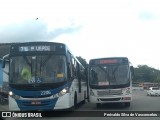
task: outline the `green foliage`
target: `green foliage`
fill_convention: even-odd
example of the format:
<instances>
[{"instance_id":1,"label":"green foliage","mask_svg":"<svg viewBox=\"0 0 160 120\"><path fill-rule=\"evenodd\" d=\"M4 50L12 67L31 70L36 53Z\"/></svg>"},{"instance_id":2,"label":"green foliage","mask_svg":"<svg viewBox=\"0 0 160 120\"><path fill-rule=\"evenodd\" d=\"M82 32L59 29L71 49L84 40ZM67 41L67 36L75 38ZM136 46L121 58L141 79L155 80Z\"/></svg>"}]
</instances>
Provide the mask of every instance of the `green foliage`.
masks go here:
<instances>
[{"instance_id":1,"label":"green foliage","mask_svg":"<svg viewBox=\"0 0 160 120\"><path fill-rule=\"evenodd\" d=\"M159 83L160 83L160 74L158 74L156 80L155 78L154 82Z\"/></svg>"},{"instance_id":2,"label":"green foliage","mask_svg":"<svg viewBox=\"0 0 160 120\"><path fill-rule=\"evenodd\" d=\"M80 56L76 56L76 57L79 61L85 68L85 71L84 72L86 76L86 80L88 76L88 64L85 59Z\"/></svg>"},{"instance_id":3,"label":"green foliage","mask_svg":"<svg viewBox=\"0 0 160 120\"><path fill-rule=\"evenodd\" d=\"M88 67L88 64L85 59L80 56L76 56L76 57L79 61L85 68Z\"/></svg>"},{"instance_id":4,"label":"green foliage","mask_svg":"<svg viewBox=\"0 0 160 120\"><path fill-rule=\"evenodd\" d=\"M135 72L134 78L134 82L159 82L160 84L160 71L154 68L150 67L146 65L138 65L138 67L136 68L134 68L134 74Z\"/></svg>"}]
</instances>

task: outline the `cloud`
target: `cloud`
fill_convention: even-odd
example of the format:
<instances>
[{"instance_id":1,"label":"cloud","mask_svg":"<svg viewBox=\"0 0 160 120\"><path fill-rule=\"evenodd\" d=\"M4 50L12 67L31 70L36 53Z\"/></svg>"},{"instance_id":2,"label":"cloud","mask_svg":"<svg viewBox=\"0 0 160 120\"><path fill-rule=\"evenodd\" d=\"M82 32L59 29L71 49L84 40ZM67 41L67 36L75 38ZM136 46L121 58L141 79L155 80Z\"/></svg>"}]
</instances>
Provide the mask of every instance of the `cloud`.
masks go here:
<instances>
[{"instance_id":1,"label":"cloud","mask_svg":"<svg viewBox=\"0 0 160 120\"><path fill-rule=\"evenodd\" d=\"M24 22L12 24L0 27L0 42L3 43L17 42L21 42L40 41L49 41L54 39L59 36L63 34L71 34L71 33L76 31L80 29L81 27L74 24L69 24L68 26L60 27L56 27L49 30L48 29L48 24L42 21L38 20L34 19L36 20L29 20Z\"/></svg>"}]
</instances>

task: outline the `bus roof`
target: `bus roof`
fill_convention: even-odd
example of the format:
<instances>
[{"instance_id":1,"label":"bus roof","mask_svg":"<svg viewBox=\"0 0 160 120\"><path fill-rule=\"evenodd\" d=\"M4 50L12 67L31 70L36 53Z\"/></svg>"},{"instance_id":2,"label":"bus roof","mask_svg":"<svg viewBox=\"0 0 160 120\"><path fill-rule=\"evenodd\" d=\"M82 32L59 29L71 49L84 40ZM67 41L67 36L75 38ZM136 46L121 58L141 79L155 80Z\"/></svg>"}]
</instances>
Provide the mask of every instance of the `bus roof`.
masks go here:
<instances>
[{"instance_id":1,"label":"bus roof","mask_svg":"<svg viewBox=\"0 0 160 120\"><path fill-rule=\"evenodd\" d=\"M95 60L108 59L128 59L128 57L106 57L102 58L95 58L88 60L91 61Z\"/></svg>"},{"instance_id":2,"label":"bus roof","mask_svg":"<svg viewBox=\"0 0 160 120\"><path fill-rule=\"evenodd\" d=\"M41 44L45 44L43 45L48 44L60 44L65 46L65 44L64 43L54 42L47 42L41 41L37 41L35 42L23 42L15 43L11 44L11 46L15 46L24 45L28 45Z\"/></svg>"},{"instance_id":3,"label":"bus roof","mask_svg":"<svg viewBox=\"0 0 160 120\"><path fill-rule=\"evenodd\" d=\"M94 60L107 59L121 59L119 58L123 59L121 58L125 59L123 58L128 59L128 57L104 57L102 58L94 58L89 60Z\"/></svg>"}]
</instances>

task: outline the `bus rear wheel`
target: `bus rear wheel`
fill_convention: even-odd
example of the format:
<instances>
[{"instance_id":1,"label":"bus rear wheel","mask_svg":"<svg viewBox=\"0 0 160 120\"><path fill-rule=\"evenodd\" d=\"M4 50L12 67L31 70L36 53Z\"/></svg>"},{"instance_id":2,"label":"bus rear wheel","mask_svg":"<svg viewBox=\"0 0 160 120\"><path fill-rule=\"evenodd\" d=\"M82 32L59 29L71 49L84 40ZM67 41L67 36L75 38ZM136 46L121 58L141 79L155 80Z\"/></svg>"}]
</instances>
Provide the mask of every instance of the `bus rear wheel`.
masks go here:
<instances>
[{"instance_id":1,"label":"bus rear wheel","mask_svg":"<svg viewBox=\"0 0 160 120\"><path fill-rule=\"evenodd\" d=\"M125 107L130 107L130 102L125 102Z\"/></svg>"},{"instance_id":2,"label":"bus rear wheel","mask_svg":"<svg viewBox=\"0 0 160 120\"><path fill-rule=\"evenodd\" d=\"M98 108L102 105L100 103L96 103L96 107Z\"/></svg>"},{"instance_id":3,"label":"bus rear wheel","mask_svg":"<svg viewBox=\"0 0 160 120\"><path fill-rule=\"evenodd\" d=\"M77 94L75 92L74 101L74 109L78 108L77 107Z\"/></svg>"}]
</instances>

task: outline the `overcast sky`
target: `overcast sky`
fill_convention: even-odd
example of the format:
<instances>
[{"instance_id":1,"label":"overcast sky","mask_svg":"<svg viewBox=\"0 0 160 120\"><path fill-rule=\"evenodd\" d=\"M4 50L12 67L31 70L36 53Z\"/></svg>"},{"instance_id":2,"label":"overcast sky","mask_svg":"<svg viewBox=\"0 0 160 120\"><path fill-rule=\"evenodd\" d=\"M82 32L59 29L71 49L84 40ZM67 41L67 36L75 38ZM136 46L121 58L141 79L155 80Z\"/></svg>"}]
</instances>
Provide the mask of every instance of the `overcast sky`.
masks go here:
<instances>
[{"instance_id":1,"label":"overcast sky","mask_svg":"<svg viewBox=\"0 0 160 120\"><path fill-rule=\"evenodd\" d=\"M0 0L0 41L1 43L29 41L51 41L62 42L66 43L72 52L76 56L80 56L84 58L88 61L92 58L104 57L125 56L129 58L129 59L135 68L138 65L147 65L154 68L159 69L160 67L160 57L159 52L160 46L158 41L160 40L160 0L30 0Z\"/></svg>"}]
</instances>

